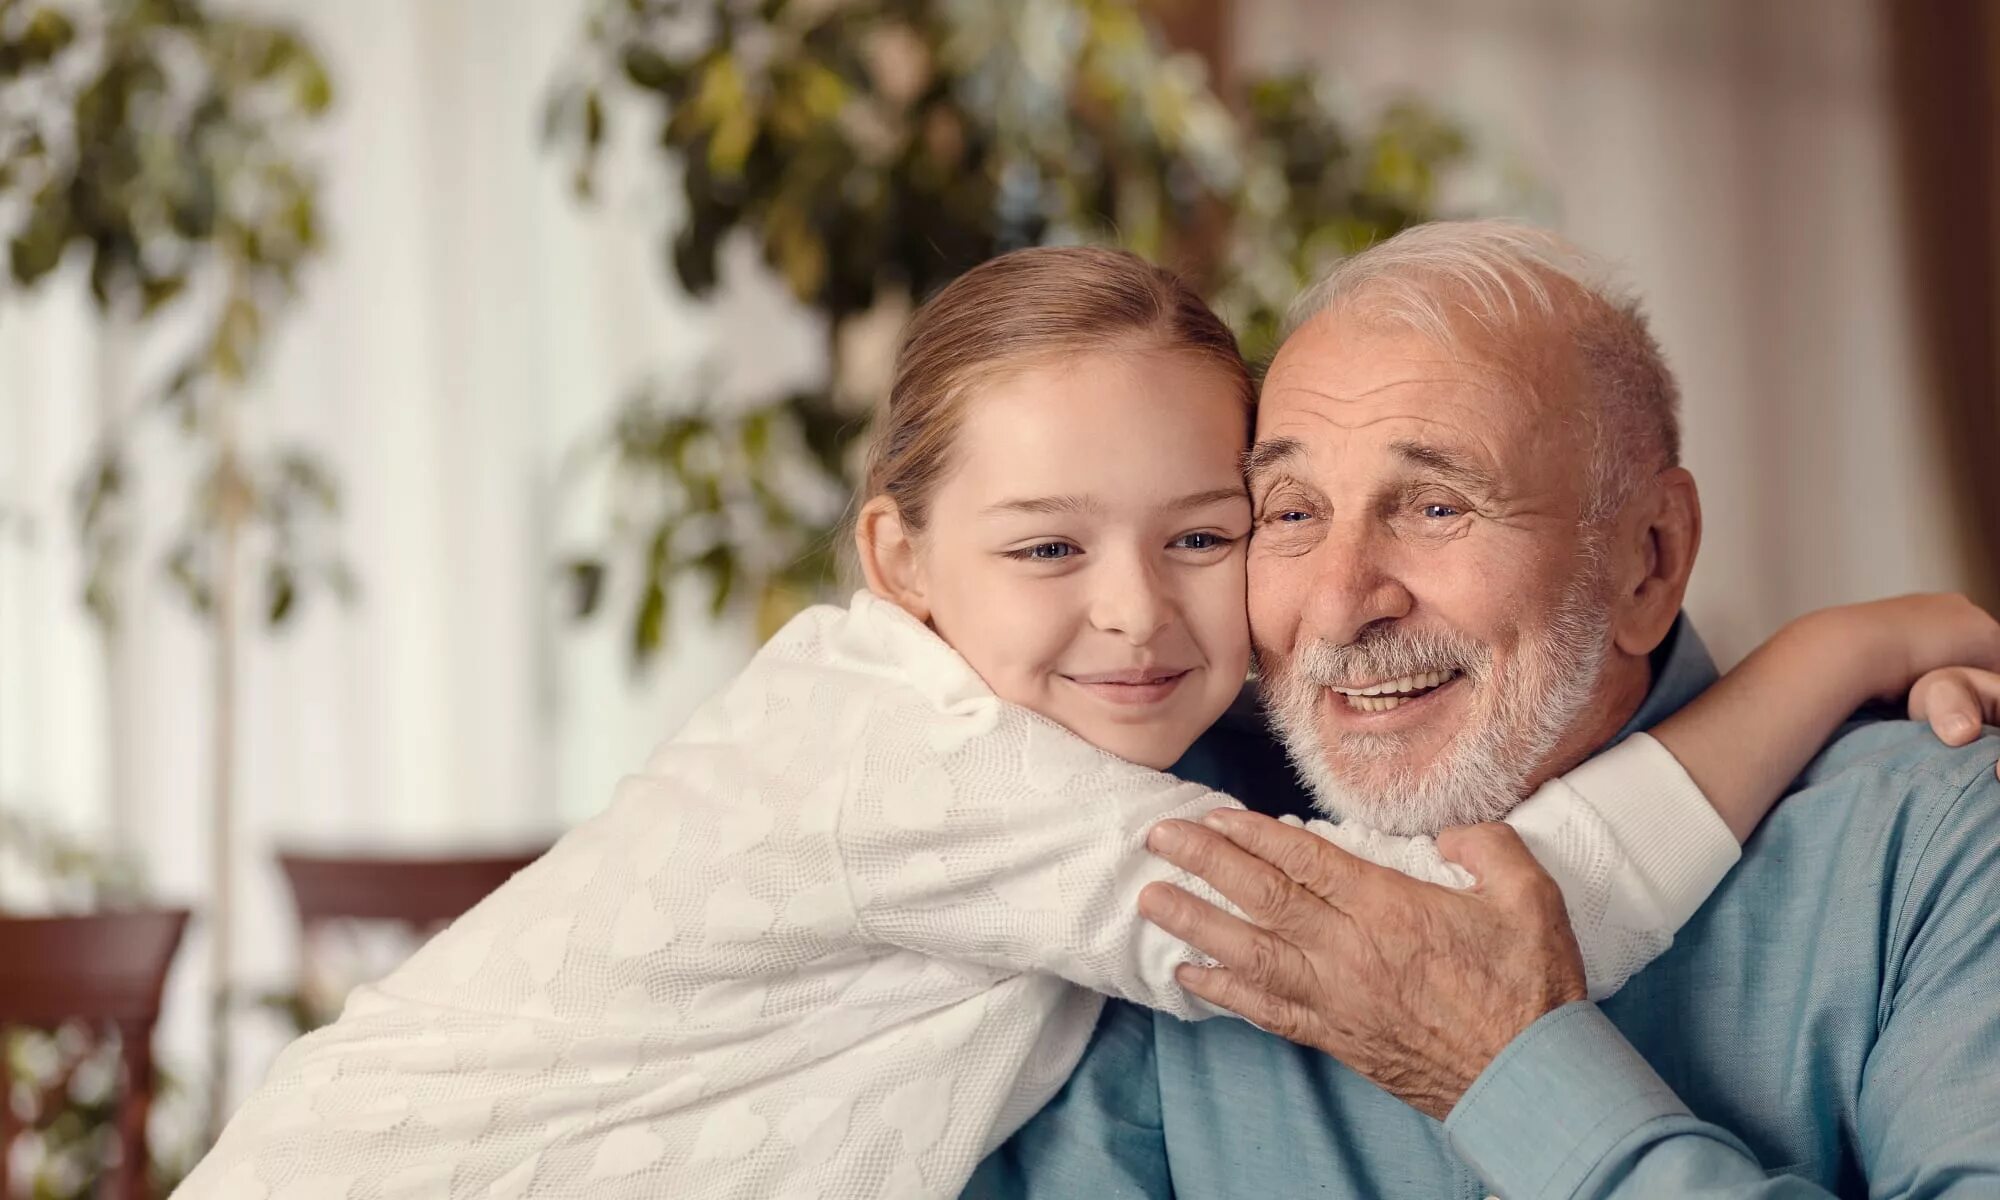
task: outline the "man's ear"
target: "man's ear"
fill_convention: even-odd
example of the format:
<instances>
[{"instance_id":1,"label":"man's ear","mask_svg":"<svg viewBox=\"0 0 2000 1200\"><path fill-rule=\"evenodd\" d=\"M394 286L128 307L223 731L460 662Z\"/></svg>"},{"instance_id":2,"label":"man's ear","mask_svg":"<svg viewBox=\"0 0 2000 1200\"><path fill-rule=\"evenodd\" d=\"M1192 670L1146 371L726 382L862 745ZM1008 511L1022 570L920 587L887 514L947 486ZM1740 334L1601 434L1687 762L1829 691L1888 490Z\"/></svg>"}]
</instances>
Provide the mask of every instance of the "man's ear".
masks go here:
<instances>
[{"instance_id":1,"label":"man's ear","mask_svg":"<svg viewBox=\"0 0 2000 1200\"><path fill-rule=\"evenodd\" d=\"M1613 634L1618 649L1635 657L1649 655L1664 639L1681 608L1701 540L1702 520L1698 491L1692 474L1682 467L1674 467L1660 473L1618 524L1622 558Z\"/></svg>"},{"instance_id":2,"label":"man's ear","mask_svg":"<svg viewBox=\"0 0 2000 1200\"><path fill-rule=\"evenodd\" d=\"M855 529L856 550L867 586L872 592L898 605L919 621L928 622L930 617L925 575L914 535L905 524L896 503L888 495L878 495L867 501L862 508Z\"/></svg>"}]
</instances>

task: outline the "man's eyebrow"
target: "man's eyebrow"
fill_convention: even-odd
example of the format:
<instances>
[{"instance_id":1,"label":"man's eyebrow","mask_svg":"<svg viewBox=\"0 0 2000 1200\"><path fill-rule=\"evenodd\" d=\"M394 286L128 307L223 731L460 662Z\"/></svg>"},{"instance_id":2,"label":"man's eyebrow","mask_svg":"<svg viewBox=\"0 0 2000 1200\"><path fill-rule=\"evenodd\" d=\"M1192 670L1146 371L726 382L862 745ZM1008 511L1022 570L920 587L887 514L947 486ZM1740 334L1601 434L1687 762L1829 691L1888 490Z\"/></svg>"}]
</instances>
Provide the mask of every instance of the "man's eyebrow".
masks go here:
<instances>
[{"instance_id":1,"label":"man's eyebrow","mask_svg":"<svg viewBox=\"0 0 2000 1200\"><path fill-rule=\"evenodd\" d=\"M1244 469L1246 476L1253 479L1304 455L1304 446L1298 439L1289 437L1277 437L1258 442L1244 455Z\"/></svg>"},{"instance_id":2,"label":"man's eyebrow","mask_svg":"<svg viewBox=\"0 0 2000 1200\"><path fill-rule=\"evenodd\" d=\"M1075 515L1093 512L1098 508L1096 502L1087 496L1069 495L1056 495L1005 500L987 506L983 511L987 513L1019 513L1049 515Z\"/></svg>"},{"instance_id":3,"label":"man's eyebrow","mask_svg":"<svg viewBox=\"0 0 2000 1200\"><path fill-rule=\"evenodd\" d=\"M1464 454L1432 445L1408 440L1400 440L1392 444L1392 449L1406 462L1452 480L1483 490L1491 490L1495 484L1495 477L1490 470Z\"/></svg>"}]
</instances>

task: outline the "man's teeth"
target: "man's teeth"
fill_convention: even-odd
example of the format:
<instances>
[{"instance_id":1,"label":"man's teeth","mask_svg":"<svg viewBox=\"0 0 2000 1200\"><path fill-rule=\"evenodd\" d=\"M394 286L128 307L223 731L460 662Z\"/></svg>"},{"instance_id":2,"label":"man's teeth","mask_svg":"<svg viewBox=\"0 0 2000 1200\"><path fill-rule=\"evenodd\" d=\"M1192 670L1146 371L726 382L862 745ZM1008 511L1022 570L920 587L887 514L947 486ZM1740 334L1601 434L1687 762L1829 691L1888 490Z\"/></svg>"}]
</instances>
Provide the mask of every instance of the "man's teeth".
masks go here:
<instances>
[{"instance_id":1,"label":"man's teeth","mask_svg":"<svg viewBox=\"0 0 2000 1200\"><path fill-rule=\"evenodd\" d=\"M1379 712L1395 708L1414 698L1410 693L1425 691L1440 686L1455 677L1456 671L1445 670L1428 672L1378 683L1362 689L1334 688L1346 697L1350 706L1360 711Z\"/></svg>"}]
</instances>

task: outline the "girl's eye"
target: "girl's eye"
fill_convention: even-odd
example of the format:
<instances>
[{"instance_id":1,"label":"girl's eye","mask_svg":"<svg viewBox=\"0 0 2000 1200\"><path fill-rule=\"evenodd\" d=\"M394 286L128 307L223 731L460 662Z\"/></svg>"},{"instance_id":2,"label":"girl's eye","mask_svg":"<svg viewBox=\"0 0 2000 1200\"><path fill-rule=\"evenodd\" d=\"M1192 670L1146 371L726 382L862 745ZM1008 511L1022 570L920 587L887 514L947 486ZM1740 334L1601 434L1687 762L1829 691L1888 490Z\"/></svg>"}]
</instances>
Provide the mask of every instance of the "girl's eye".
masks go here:
<instances>
[{"instance_id":1,"label":"girl's eye","mask_svg":"<svg viewBox=\"0 0 2000 1200\"><path fill-rule=\"evenodd\" d=\"M1237 540L1212 531L1198 531L1182 535L1173 544L1174 548L1189 550L1202 551L1223 548Z\"/></svg>"},{"instance_id":2,"label":"girl's eye","mask_svg":"<svg viewBox=\"0 0 2000 1200\"><path fill-rule=\"evenodd\" d=\"M1027 561L1049 562L1060 561L1078 552L1077 547L1065 542L1045 542L1007 552L1007 557Z\"/></svg>"}]
</instances>

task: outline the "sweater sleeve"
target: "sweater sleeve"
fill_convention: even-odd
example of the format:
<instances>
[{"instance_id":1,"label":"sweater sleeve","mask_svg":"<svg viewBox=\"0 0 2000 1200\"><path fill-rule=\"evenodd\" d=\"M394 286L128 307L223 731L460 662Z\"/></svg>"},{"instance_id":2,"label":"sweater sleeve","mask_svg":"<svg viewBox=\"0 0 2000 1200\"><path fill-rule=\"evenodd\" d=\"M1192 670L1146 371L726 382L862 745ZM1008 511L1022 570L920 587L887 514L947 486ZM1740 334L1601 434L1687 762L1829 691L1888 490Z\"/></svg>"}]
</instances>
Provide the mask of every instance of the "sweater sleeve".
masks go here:
<instances>
[{"instance_id":1,"label":"sweater sleeve","mask_svg":"<svg viewBox=\"0 0 2000 1200\"><path fill-rule=\"evenodd\" d=\"M1741 857L1741 848L1734 835L1671 753L1655 739L1641 732L1546 784L1506 818L1561 888L1584 959L1592 1000L1603 1000L1672 945L1673 938Z\"/></svg>"},{"instance_id":2,"label":"sweater sleeve","mask_svg":"<svg viewBox=\"0 0 2000 1200\"><path fill-rule=\"evenodd\" d=\"M1227 903L1207 885L1146 851L1146 831L1163 818L1193 819L1234 801L1222 794L1116 758L1027 710L996 703L977 720L946 719L899 704L877 704L864 744L855 749L835 838L861 931L872 938L937 957L1016 971L1037 971L1189 1019L1217 1012L1185 991L1173 977L1178 964L1201 960L1188 946L1137 916L1137 893L1151 881L1168 880L1216 904Z\"/></svg>"}]
</instances>

